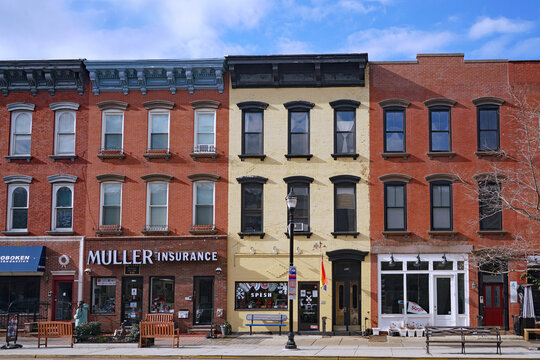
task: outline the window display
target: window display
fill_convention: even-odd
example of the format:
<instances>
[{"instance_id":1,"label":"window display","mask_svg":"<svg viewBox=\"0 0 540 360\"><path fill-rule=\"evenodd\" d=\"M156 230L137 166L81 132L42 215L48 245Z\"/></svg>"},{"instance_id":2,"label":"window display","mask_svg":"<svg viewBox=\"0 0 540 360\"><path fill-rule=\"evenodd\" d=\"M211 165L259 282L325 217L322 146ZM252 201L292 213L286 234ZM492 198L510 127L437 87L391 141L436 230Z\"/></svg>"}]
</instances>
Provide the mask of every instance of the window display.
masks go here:
<instances>
[{"instance_id":1,"label":"window display","mask_svg":"<svg viewBox=\"0 0 540 360\"><path fill-rule=\"evenodd\" d=\"M150 279L151 292L150 297L151 300L150 305L150 313L174 313L174 278L170 277L154 277Z\"/></svg>"},{"instance_id":2,"label":"window display","mask_svg":"<svg viewBox=\"0 0 540 360\"><path fill-rule=\"evenodd\" d=\"M235 305L235 309L239 310L248 309L286 310L288 309L288 297L287 299L288 286L287 282L269 282L265 283L245 282L236 282L235 287L236 298Z\"/></svg>"},{"instance_id":3,"label":"window display","mask_svg":"<svg viewBox=\"0 0 540 360\"><path fill-rule=\"evenodd\" d=\"M92 278L92 303L91 310L92 314L115 314L116 298L116 278Z\"/></svg>"}]
</instances>

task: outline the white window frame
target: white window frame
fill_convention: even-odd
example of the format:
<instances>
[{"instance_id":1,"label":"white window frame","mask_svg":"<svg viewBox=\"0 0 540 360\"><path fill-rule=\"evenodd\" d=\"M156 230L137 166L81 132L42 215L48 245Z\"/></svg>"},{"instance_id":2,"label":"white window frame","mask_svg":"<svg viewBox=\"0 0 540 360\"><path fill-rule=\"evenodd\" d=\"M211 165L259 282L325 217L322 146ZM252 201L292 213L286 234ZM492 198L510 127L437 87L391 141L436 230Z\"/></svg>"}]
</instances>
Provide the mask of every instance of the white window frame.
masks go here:
<instances>
[{"instance_id":1,"label":"white window frame","mask_svg":"<svg viewBox=\"0 0 540 360\"><path fill-rule=\"evenodd\" d=\"M205 145L210 145L214 147L215 149L216 145L216 109L203 108L201 109L196 109L195 111L194 132L194 143L196 148L198 148L200 144L198 142L198 137L197 135L199 134L198 129L199 115L204 114L212 114L214 119L214 124L213 122L214 127L213 138L213 144L202 144Z\"/></svg>"},{"instance_id":2,"label":"white window frame","mask_svg":"<svg viewBox=\"0 0 540 360\"><path fill-rule=\"evenodd\" d=\"M167 210L166 211L165 224L162 224L168 227L168 223L169 197L169 183L167 182L158 181L154 181L152 182L148 182L147 185L147 190L146 211L146 226L151 226L150 222L151 218L151 211L150 213L151 205L150 206L151 197L150 186L153 184L165 184L167 189L167 193L166 197L167 201L165 206ZM163 207L163 205L159 205L159 207Z\"/></svg>"},{"instance_id":3,"label":"white window frame","mask_svg":"<svg viewBox=\"0 0 540 360\"><path fill-rule=\"evenodd\" d=\"M151 134L152 136L152 116L156 114L166 114L167 116L167 134L168 138L166 151L167 149L167 152L170 148L170 112L169 110L161 109L157 109L153 110L150 110L148 114L148 149L152 149Z\"/></svg>"},{"instance_id":4,"label":"white window frame","mask_svg":"<svg viewBox=\"0 0 540 360\"><path fill-rule=\"evenodd\" d=\"M212 209L212 228L216 227L215 226L215 192L216 194L215 187L215 182L211 181L196 181L195 183L194 181L193 192L193 211L192 224L195 226L199 226L196 222L197 199L197 184L202 183L209 183L213 185Z\"/></svg>"},{"instance_id":5,"label":"white window frame","mask_svg":"<svg viewBox=\"0 0 540 360\"><path fill-rule=\"evenodd\" d=\"M17 183L13 184L8 184L8 203L7 226L7 230L13 232L28 232L28 222L29 218L28 214L29 210L29 184L24 184ZM24 229L14 229L12 221L13 221L13 192L20 187L24 188L27 192L27 200L26 204L27 216L27 227Z\"/></svg>"},{"instance_id":6,"label":"white window frame","mask_svg":"<svg viewBox=\"0 0 540 360\"><path fill-rule=\"evenodd\" d=\"M75 155L76 141L76 111L70 110L59 110L55 112L55 131L54 154L56 155ZM59 128L59 122L60 116L64 113L69 113L73 115L73 133L60 133ZM70 135L72 134L74 138L73 147L73 151L70 153L59 153L59 141L60 135Z\"/></svg>"},{"instance_id":7,"label":"white window frame","mask_svg":"<svg viewBox=\"0 0 540 360\"><path fill-rule=\"evenodd\" d=\"M32 111L20 110L22 111L13 111L11 114L11 120L10 153L11 156L30 156L31 154L32 131L32 126L33 120L32 115ZM30 116L30 132L26 133L16 134L15 131L15 123L16 119L19 115L25 113ZM18 135L30 135L30 153L15 153L15 137Z\"/></svg>"},{"instance_id":8,"label":"white window frame","mask_svg":"<svg viewBox=\"0 0 540 360\"><path fill-rule=\"evenodd\" d=\"M105 145L106 125L106 121L107 115L121 115L122 119L122 130L121 134L122 138L120 148L118 151L123 151L124 133L124 113L123 111L115 110L106 110L102 112L102 140L101 144L102 144L101 148L104 150L117 150L115 149L106 149Z\"/></svg>"},{"instance_id":9,"label":"white window frame","mask_svg":"<svg viewBox=\"0 0 540 360\"><path fill-rule=\"evenodd\" d=\"M63 231L68 232L73 232L73 226L74 216L73 218L74 210L74 187L72 183L55 183L53 186L52 196L53 194L52 203L52 209L51 230L61 232ZM56 206L57 198L57 193L59 189L64 187L68 187L71 191L71 213L72 219L71 224L71 228L56 228L57 212L57 204Z\"/></svg>"},{"instance_id":10,"label":"white window frame","mask_svg":"<svg viewBox=\"0 0 540 360\"><path fill-rule=\"evenodd\" d=\"M120 186L120 209L119 222L118 226L121 226L122 220L122 205L123 195L122 182L109 181L107 182L102 182L100 185L100 220L99 222L100 226L103 226L103 218L104 196L104 185L111 184L119 184Z\"/></svg>"}]
</instances>

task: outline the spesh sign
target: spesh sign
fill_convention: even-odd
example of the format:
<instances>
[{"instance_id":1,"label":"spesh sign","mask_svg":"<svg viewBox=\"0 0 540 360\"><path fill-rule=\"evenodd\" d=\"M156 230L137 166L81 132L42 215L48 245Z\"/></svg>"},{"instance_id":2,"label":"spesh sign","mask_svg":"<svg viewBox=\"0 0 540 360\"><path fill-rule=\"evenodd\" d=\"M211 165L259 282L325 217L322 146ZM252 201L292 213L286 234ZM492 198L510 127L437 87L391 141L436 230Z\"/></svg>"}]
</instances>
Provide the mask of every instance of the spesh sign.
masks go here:
<instances>
[{"instance_id":1,"label":"spesh sign","mask_svg":"<svg viewBox=\"0 0 540 360\"><path fill-rule=\"evenodd\" d=\"M154 264L154 262L212 262L217 261L217 252L201 251L168 251L162 252L144 249L140 250L103 250L89 251L87 260L87 264L108 265L150 264Z\"/></svg>"}]
</instances>

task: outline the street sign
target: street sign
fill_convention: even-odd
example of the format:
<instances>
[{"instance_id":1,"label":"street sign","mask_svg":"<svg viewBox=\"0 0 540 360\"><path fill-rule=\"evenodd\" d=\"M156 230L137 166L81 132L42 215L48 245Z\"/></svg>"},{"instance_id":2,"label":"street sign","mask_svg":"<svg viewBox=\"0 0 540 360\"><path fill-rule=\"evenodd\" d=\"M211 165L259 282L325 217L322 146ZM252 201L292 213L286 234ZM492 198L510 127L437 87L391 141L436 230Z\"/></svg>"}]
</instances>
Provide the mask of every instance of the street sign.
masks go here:
<instances>
[{"instance_id":1,"label":"street sign","mask_svg":"<svg viewBox=\"0 0 540 360\"><path fill-rule=\"evenodd\" d=\"M297 293L296 268L295 266L290 266L289 269L289 275L288 288L289 300L295 300L296 298Z\"/></svg>"}]
</instances>

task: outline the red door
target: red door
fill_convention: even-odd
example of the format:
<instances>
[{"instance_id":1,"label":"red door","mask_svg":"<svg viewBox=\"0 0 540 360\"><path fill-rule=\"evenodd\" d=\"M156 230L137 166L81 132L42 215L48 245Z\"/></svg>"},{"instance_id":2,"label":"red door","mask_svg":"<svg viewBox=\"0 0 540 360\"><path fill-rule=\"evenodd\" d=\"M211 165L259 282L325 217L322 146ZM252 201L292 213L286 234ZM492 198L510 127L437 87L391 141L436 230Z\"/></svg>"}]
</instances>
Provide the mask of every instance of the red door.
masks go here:
<instances>
[{"instance_id":1,"label":"red door","mask_svg":"<svg viewBox=\"0 0 540 360\"><path fill-rule=\"evenodd\" d=\"M484 284L484 326L503 326L503 302L502 298L503 292L503 284L499 283L491 283L487 284Z\"/></svg>"},{"instance_id":2,"label":"red door","mask_svg":"<svg viewBox=\"0 0 540 360\"><path fill-rule=\"evenodd\" d=\"M68 321L72 320L73 300L73 276L59 276L57 277L53 277L53 294L52 315L52 319L58 321Z\"/></svg>"}]
</instances>

